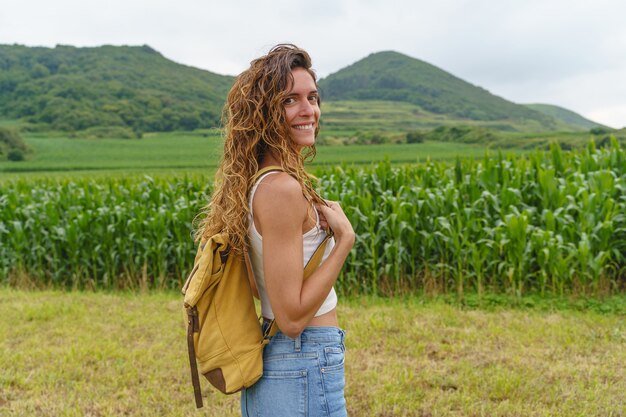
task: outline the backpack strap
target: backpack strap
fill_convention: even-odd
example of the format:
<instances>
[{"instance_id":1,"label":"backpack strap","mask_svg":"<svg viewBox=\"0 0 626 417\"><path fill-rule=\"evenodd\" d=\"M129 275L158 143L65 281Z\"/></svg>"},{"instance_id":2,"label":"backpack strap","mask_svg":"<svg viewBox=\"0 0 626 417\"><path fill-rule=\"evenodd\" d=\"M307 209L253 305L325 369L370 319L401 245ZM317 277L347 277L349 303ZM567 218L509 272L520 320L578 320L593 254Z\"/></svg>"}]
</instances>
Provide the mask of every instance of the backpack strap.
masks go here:
<instances>
[{"instance_id":1,"label":"backpack strap","mask_svg":"<svg viewBox=\"0 0 626 417\"><path fill-rule=\"evenodd\" d=\"M320 244L315 251L307 263L304 269L304 281L311 276L313 272L317 269L321 262L327 246L329 240L333 235L332 231L327 234L325 238ZM272 319L264 335L264 339L269 340L269 338L275 335L279 330L277 325L275 319Z\"/></svg>"},{"instance_id":2,"label":"backpack strap","mask_svg":"<svg viewBox=\"0 0 626 417\"><path fill-rule=\"evenodd\" d=\"M261 169L253 176L252 180L252 184L254 184L258 179L259 178L266 173L273 171L284 171L284 169L280 166L276 165L272 165Z\"/></svg>"},{"instance_id":3,"label":"backpack strap","mask_svg":"<svg viewBox=\"0 0 626 417\"><path fill-rule=\"evenodd\" d=\"M200 384L195 352L194 345L193 334L199 331L199 326L197 308L198 307L194 306L190 308L187 308L188 322L187 335L188 349L191 372L192 383L194 391L194 395L197 408L202 408L203 404Z\"/></svg>"}]
</instances>

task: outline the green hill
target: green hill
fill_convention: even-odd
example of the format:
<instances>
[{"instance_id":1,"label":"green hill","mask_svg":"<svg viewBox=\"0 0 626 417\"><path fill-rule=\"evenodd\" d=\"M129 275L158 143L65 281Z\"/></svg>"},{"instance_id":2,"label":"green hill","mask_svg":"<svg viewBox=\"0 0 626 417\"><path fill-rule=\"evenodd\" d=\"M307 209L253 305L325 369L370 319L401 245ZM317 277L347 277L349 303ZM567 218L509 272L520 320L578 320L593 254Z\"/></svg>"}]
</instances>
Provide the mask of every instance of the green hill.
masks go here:
<instances>
[{"instance_id":1,"label":"green hill","mask_svg":"<svg viewBox=\"0 0 626 417\"><path fill-rule=\"evenodd\" d=\"M131 137L139 132L156 131L191 130L218 126L224 101L234 78L179 64L169 60L148 46L107 46L84 48L60 45L53 48L0 45L0 121L16 121L23 131L25 123L37 124L40 130L83 131L77 135L87 137L111 136L118 137ZM545 114L544 108L534 109L507 101L425 62L394 52L387 51L373 54L321 80L320 85L324 101L323 121L331 136L341 136L359 130L378 130L404 132L415 129L430 129L440 126L464 125L486 127L498 130L529 132L566 130L589 130L578 119L564 118L562 112Z\"/></svg>"},{"instance_id":2,"label":"green hill","mask_svg":"<svg viewBox=\"0 0 626 417\"><path fill-rule=\"evenodd\" d=\"M525 104L525 106L533 110L543 113L572 126L577 126L586 130L598 127L606 128L607 126L602 125L585 118L578 114L572 111L555 105L545 104Z\"/></svg>"},{"instance_id":3,"label":"green hill","mask_svg":"<svg viewBox=\"0 0 626 417\"><path fill-rule=\"evenodd\" d=\"M543 129L550 130L559 128L559 124L551 117L523 106L508 101L494 95L482 88L470 84L426 62L392 51L386 51L373 54L323 79L319 83L323 98L327 100L380 100L406 102L420 106L425 111L437 114L447 115L453 118L485 121L506 120L517 122L527 120L539 123Z\"/></svg>"},{"instance_id":4,"label":"green hill","mask_svg":"<svg viewBox=\"0 0 626 417\"><path fill-rule=\"evenodd\" d=\"M0 45L0 118L21 120L33 123L44 123L52 129L70 131L84 129L95 126L122 126L138 131L167 131L180 129L187 130L218 125L223 104L227 93L233 81L233 77L220 75L172 62L148 46L135 47L123 46L104 46L92 48L80 48L69 46L57 46L53 48Z\"/></svg>"}]
</instances>

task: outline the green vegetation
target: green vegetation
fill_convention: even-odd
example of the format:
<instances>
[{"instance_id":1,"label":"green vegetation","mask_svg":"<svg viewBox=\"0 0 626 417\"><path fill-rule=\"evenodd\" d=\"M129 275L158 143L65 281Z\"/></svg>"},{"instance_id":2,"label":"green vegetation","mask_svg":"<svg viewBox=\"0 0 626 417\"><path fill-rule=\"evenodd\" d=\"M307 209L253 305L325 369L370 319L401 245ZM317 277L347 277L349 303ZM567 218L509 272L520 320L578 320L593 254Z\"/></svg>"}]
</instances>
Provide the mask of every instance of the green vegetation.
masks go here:
<instances>
[{"instance_id":1,"label":"green vegetation","mask_svg":"<svg viewBox=\"0 0 626 417\"><path fill-rule=\"evenodd\" d=\"M22 129L75 131L97 126L116 126L128 128L137 136L142 132L153 131L192 130L198 128L218 126L226 95L234 77L219 75L175 63L166 59L150 47L105 46L94 48L78 48L70 46L58 46L54 48L28 47L17 45L0 45L0 117L28 122Z\"/></svg>"},{"instance_id":2,"label":"green vegetation","mask_svg":"<svg viewBox=\"0 0 626 417\"><path fill-rule=\"evenodd\" d=\"M36 133L25 134L25 140L34 151L31 159L18 165L0 162L0 172L26 172L109 170L125 171L130 170L162 169L188 169L199 168L206 169L217 164L221 155L222 142L218 131L204 130L206 131L146 134L139 140L121 140L122 138L91 139L81 138L70 138L67 134L59 133L46 134ZM81 135L88 134L86 130ZM106 131L113 131L110 127Z\"/></svg>"},{"instance_id":3,"label":"green vegetation","mask_svg":"<svg viewBox=\"0 0 626 417\"><path fill-rule=\"evenodd\" d=\"M387 161L364 169L348 166L317 169L323 196L341 201L357 233L357 241L336 286L343 294L399 294L420 291L439 293L455 292L462 298L465 292L526 294L534 292L560 294L581 293L598 295L623 291L626 285L626 153L614 139L610 148L596 149L592 143L582 151L563 152L555 145L550 152L534 152L525 157L503 156L458 160L455 164L431 161L419 165L393 166ZM70 288L178 288L189 269L195 251L191 238L191 221L208 199L211 182L205 177L195 177L86 180L8 181L0 185L0 279L9 283Z\"/></svg>"},{"instance_id":4,"label":"green vegetation","mask_svg":"<svg viewBox=\"0 0 626 417\"><path fill-rule=\"evenodd\" d=\"M425 133L423 133L421 137L422 141L427 140L434 140L444 142L473 143L492 143L502 137L495 132L485 128L462 126L456 126L450 127L442 126ZM414 133L414 136L419 137L419 136Z\"/></svg>"},{"instance_id":5,"label":"green vegetation","mask_svg":"<svg viewBox=\"0 0 626 417\"><path fill-rule=\"evenodd\" d=\"M194 246L191 236L191 222L202 206L207 202L208 182L201 179L156 180L146 177L141 181L126 179L95 181L86 180L70 181L41 181L36 184L22 181L0 187L0 279L5 282L72 288L179 288L193 258Z\"/></svg>"},{"instance_id":6,"label":"green vegetation","mask_svg":"<svg viewBox=\"0 0 626 417\"><path fill-rule=\"evenodd\" d=\"M119 139L141 139L143 136L143 132L139 131L134 131L128 128L117 126L96 126L72 133L68 135L71 138L79 137L77 138L96 139L106 138Z\"/></svg>"},{"instance_id":7,"label":"green vegetation","mask_svg":"<svg viewBox=\"0 0 626 417\"><path fill-rule=\"evenodd\" d=\"M0 45L0 120L0 124L15 123L21 130L42 132L51 130L73 132L80 137L141 137L144 132L186 130L218 126L223 104L234 78L178 64L168 60L149 47L105 46L94 48L77 48L69 46L50 48ZM431 129L439 126L461 125L478 126L507 131L530 132L580 130L600 126L564 109L542 105L535 110L506 101L424 62L393 52L381 52L370 56L320 81L323 99L324 124L332 131L340 131L340 138L348 132L382 130L386 139L391 132L402 135L413 129ZM335 143L334 133L322 134L321 140ZM118 129L109 132L104 127Z\"/></svg>"},{"instance_id":8,"label":"green vegetation","mask_svg":"<svg viewBox=\"0 0 626 417\"><path fill-rule=\"evenodd\" d=\"M410 136L415 144L421 141L440 142L450 142L468 144L479 144L487 146L491 149L550 149L551 144L555 143L565 150L584 148L589 142L590 138L594 139L597 147L605 147L610 146L612 138L616 139L622 146L626 145L626 131L619 131L602 128L595 128L587 132L557 132L535 133L503 132L483 127L459 125L455 126L441 126L428 131L420 130L410 132L405 136L408 143Z\"/></svg>"},{"instance_id":9,"label":"green vegetation","mask_svg":"<svg viewBox=\"0 0 626 417\"><path fill-rule=\"evenodd\" d=\"M214 172L222 154L223 143L219 130L200 130L192 132L145 133L140 140L100 139L69 138L67 134L59 133L46 134L40 133L32 133L24 134L25 142L35 151L28 161L16 164L0 161L0 173L16 173L15 177L32 177L36 173L56 173L63 175L95 175L99 174L124 175L142 174L159 175L164 172L205 174ZM396 163L414 163L420 160L424 161L428 157L438 160L453 160L458 155L481 157L485 151L485 146L459 145L448 143L429 143L419 145L393 144L372 146L366 145L356 145L348 147L318 147L313 166L318 166L345 163L352 164L371 164L388 158ZM8 176L4 174L0 180L6 180Z\"/></svg>"},{"instance_id":10,"label":"green vegetation","mask_svg":"<svg viewBox=\"0 0 626 417\"><path fill-rule=\"evenodd\" d=\"M451 115L456 119L518 121L529 120L539 123L544 131L558 129L558 123L551 117L493 95L481 88L470 84L430 64L393 51L387 51L373 54L319 81L323 97L329 100L381 100L411 103L430 113Z\"/></svg>"},{"instance_id":11,"label":"green vegetation","mask_svg":"<svg viewBox=\"0 0 626 417\"><path fill-rule=\"evenodd\" d=\"M583 129L604 128L607 127L587 119L572 111L558 106L546 104L525 104L525 106L533 110L543 113L571 126L578 126Z\"/></svg>"},{"instance_id":12,"label":"green vegetation","mask_svg":"<svg viewBox=\"0 0 626 417\"><path fill-rule=\"evenodd\" d=\"M118 139L136 139L135 133L129 129L118 127L97 127L73 133L55 132L21 134L27 147L34 150L33 154L28 153L28 161L18 165L0 161L0 172L8 173L13 172L26 174L64 172L80 175L110 174L115 175L147 173L157 175L161 173L206 173L208 169L215 168L221 155L221 133L216 129L203 129L190 132L158 132L141 134L141 140L126 141ZM597 128L587 132L507 133L478 126L457 126L453 125L427 130L391 131L384 128L377 130L356 130L344 131L327 129L318 140L317 154L313 166L342 163L355 164L370 164L389 158L392 163L410 163L427 160L453 160L458 155L482 158L486 149L506 149L510 152L523 153L533 149L549 149L550 143L556 142L564 149L583 148L593 136L598 147L610 146L610 136L615 136L621 144L626 144L626 130L617 131ZM413 134L425 142L418 146L405 143L409 134ZM384 145L366 146L362 144L382 142ZM323 145L343 145L354 144L348 148Z\"/></svg>"},{"instance_id":13,"label":"green vegetation","mask_svg":"<svg viewBox=\"0 0 626 417\"><path fill-rule=\"evenodd\" d=\"M407 134L417 134L427 141L445 141L479 143L492 148L522 148L526 149L547 148L550 142L557 142L569 149L584 146L591 136L595 136L598 144L601 139L614 135L626 144L626 133L607 128L597 127L587 130L570 125L560 124L561 131L547 131L539 122L532 120L502 120L488 121L460 119L446 115L439 115L423 110L418 106L408 103L372 100L365 101L351 100L325 101L322 105L322 129L317 143L324 145L346 145L362 143L407 143ZM470 135L460 134L459 129ZM376 140L370 140L376 135Z\"/></svg>"},{"instance_id":14,"label":"green vegetation","mask_svg":"<svg viewBox=\"0 0 626 417\"><path fill-rule=\"evenodd\" d=\"M338 307L341 326L347 329L346 396L349 415L358 416L431 416L452 417L488 416L603 417L624 415L626 408L625 390L626 328L623 312L618 314L589 311L519 308L468 309L425 298L391 299L342 298ZM194 413L193 393L190 381L180 294L169 293L124 294L18 291L0 288L0 369L0 407L3 415L16 417L37 416L187 416ZM203 381L204 415L219 417L239 416L239 395L223 396Z\"/></svg>"},{"instance_id":15,"label":"green vegetation","mask_svg":"<svg viewBox=\"0 0 626 417\"><path fill-rule=\"evenodd\" d=\"M626 143L626 127L618 130L607 128L594 128L589 131L594 137L595 142L599 146L608 146L614 137L622 144Z\"/></svg>"},{"instance_id":16,"label":"green vegetation","mask_svg":"<svg viewBox=\"0 0 626 417\"><path fill-rule=\"evenodd\" d=\"M15 162L24 160L24 152L18 149L13 149L8 152L7 156L7 160Z\"/></svg>"},{"instance_id":17,"label":"green vegetation","mask_svg":"<svg viewBox=\"0 0 626 417\"><path fill-rule=\"evenodd\" d=\"M11 161L21 161L30 150L20 135L15 129L3 127L0 127L0 160L5 159Z\"/></svg>"},{"instance_id":18,"label":"green vegetation","mask_svg":"<svg viewBox=\"0 0 626 417\"><path fill-rule=\"evenodd\" d=\"M341 200L357 234L357 242L343 272L341 283L344 291L358 293L399 293L416 287L437 292L455 291L462 297L467 288L479 292L505 291L519 295L528 291L563 293L571 290L597 293L624 290L626 265L626 198L626 154L614 139L612 149L596 150L592 143L583 151L565 153L556 145L549 153L535 152L524 158L485 157L482 161L460 160L454 165L433 162L420 165L394 168L387 164L381 164L371 172L339 168L328 170L322 180L323 193L327 198Z\"/></svg>"}]
</instances>

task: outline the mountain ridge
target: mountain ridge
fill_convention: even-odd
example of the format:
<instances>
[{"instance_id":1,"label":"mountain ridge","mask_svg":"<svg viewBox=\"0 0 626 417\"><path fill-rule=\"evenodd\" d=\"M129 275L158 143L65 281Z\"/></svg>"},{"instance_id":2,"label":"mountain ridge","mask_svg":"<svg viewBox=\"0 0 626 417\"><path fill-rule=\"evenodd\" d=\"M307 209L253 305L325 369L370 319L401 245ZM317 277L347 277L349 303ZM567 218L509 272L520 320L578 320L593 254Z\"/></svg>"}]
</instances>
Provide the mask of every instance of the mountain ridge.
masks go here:
<instances>
[{"instance_id":1,"label":"mountain ridge","mask_svg":"<svg viewBox=\"0 0 626 417\"><path fill-rule=\"evenodd\" d=\"M149 46L105 46L81 48L65 45L58 45L53 48L12 45L0 45L0 115L38 124L48 124L52 129L65 130L79 130L95 126L121 126L140 131L192 130L201 127L212 127L219 124L223 103L234 77L224 76L171 61Z\"/></svg>"},{"instance_id":2,"label":"mountain ridge","mask_svg":"<svg viewBox=\"0 0 626 417\"><path fill-rule=\"evenodd\" d=\"M579 126L584 129L601 128L610 128L606 126L588 119L573 111L553 104L537 103L529 103L523 105L525 106L548 115L554 118L570 125Z\"/></svg>"},{"instance_id":3,"label":"mountain ridge","mask_svg":"<svg viewBox=\"0 0 626 417\"><path fill-rule=\"evenodd\" d=\"M320 80L320 87L328 100L375 99L407 102L420 106L425 110L439 114L448 114L465 119L489 121L487 120L526 119L540 122L545 128L550 130L557 127L552 118L544 114L514 103L492 94L482 87L473 85L450 73L427 62L393 51L384 51L372 54Z\"/></svg>"},{"instance_id":4,"label":"mountain ridge","mask_svg":"<svg viewBox=\"0 0 626 417\"><path fill-rule=\"evenodd\" d=\"M172 61L150 46L121 46L105 45L85 48L59 44L53 48L18 45L0 45L0 116L48 126L58 130L81 130L96 126L120 126L137 131L189 130L219 126L223 104L234 78ZM547 130L557 130L569 126L566 122L540 111L508 101L424 61L393 51L380 51L372 54L318 81L323 100L388 100L411 103L436 114L449 115L451 120L520 121L529 120ZM572 124L572 128L583 129L579 124Z\"/></svg>"}]
</instances>

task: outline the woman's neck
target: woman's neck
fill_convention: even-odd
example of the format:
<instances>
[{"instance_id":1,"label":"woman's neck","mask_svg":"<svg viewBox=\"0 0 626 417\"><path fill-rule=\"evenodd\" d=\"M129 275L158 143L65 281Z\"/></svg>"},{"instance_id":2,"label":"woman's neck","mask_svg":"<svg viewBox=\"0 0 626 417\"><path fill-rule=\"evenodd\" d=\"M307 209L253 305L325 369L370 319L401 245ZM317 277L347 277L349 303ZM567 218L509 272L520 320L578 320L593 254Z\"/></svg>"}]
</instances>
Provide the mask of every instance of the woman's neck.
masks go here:
<instances>
[{"instance_id":1,"label":"woman's neck","mask_svg":"<svg viewBox=\"0 0 626 417\"><path fill-rule=\"evenodd\" d=\"M274 156L273 154L269 153L265 155L259 163L259 169L266 168L264 167L275 165L281 166L282 165L279 159Z\"/></svg>"}]
</instances>

